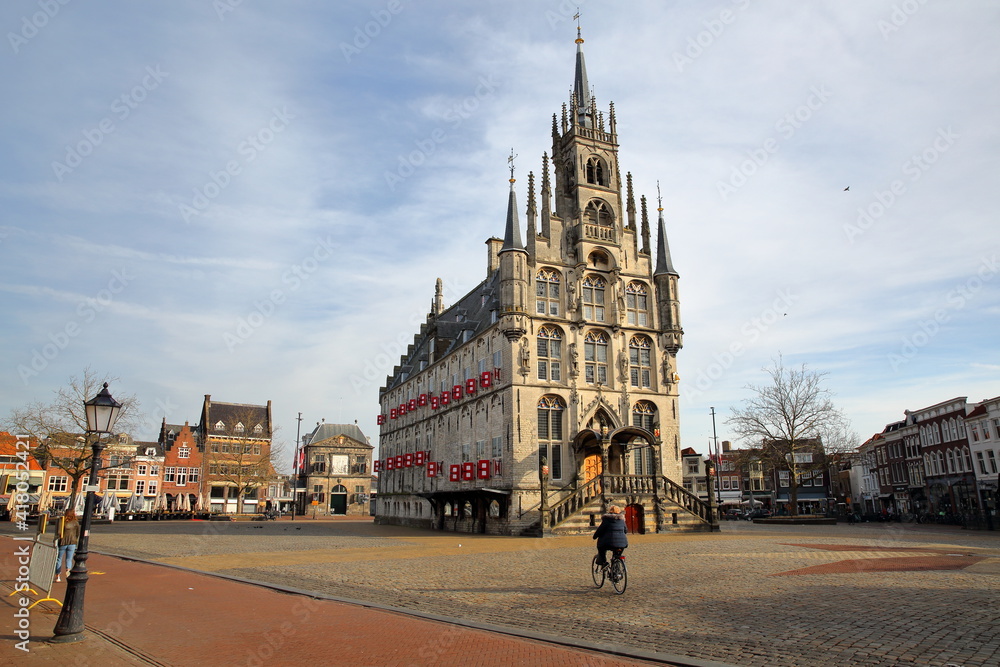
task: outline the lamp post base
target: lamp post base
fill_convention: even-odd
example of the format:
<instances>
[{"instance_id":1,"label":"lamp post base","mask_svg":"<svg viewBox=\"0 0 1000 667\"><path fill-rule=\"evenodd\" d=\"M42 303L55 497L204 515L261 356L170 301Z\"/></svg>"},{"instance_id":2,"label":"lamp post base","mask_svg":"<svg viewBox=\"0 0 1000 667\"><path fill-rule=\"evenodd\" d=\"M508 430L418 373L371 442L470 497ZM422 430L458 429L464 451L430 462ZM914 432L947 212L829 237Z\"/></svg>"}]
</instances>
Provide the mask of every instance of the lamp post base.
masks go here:
<instances>
[{"instance_id":1,"label":"lamp post base","mask_svg":"<svg viewBox=\"0 0 1000 667\"><path fill-rule=\"evenodd\" d=\"M57 644L64 644L81 642L87 639L87 635L83 632L74 633L61 635L55 635L48 640L48 643Z\"/></svg>"}]
</instances>

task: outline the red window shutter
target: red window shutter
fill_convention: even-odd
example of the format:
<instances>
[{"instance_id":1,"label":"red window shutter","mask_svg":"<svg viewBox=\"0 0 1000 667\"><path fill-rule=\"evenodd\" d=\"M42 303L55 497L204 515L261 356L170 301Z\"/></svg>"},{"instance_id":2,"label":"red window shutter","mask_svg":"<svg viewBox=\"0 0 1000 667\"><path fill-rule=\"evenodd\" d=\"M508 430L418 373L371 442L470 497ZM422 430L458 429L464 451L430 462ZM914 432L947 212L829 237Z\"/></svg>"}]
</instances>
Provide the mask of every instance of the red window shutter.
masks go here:
<instances>
[{"instance_id":1,"label":"red window shutter","mask_svg":"<svg viewBox=\"0 0 1000 667\"><path fill-rule=\"evenodd\" d=\"M415 411L417 406L417 400L415 399L409 399L407 407L408 411Z\"/></svg>"},{"instance_id":2,"label":"red window shutter","mask_svg":"<svg viewBox=\"0 0 1000 667\"><path fill-rule=\"evenodd\" d=\"M427 471L426 473L428 477L437 477L439 473L439 466L438 462L428 462L427 467Z\"/></svg>"},{"instance_id":3,"label":"red window shutter","mask_svg":"<svg viewBox=\"0 0 1000 667\"><path fill-rule=\"evenodd\" d=\"M406 414L407 412L407 407L406 403L401 403L398 407L398 414L401 416Z\"/></svg>"},{"instance_id":4,"label":"red window shutter","mask_svg":"<svg viewBox=\"0 0 1000 667\"><path fill-rule=\"evenodd\" d=\"M471 378L466 381L466 385L465 389L467 394L474 394L477 389L477 381L473 378Z\"/></svg>"},{"instance_id":5,"label":"red window shutter","mask_svg":"<svg viewBox=\"0 0 1000 667\"><path fill-rule=\"evenodd\" d=\"M386 460L386 470L394 470L395 468L395 461L394 457L388 457Z\"/></svg>"},{"instance_id":6,"label":"red window shutter","mask_svg":"<svg viewBox=\"0 0 1000 667\"><path fill-rule=\"evenodd\" d=\"M479 479L490 479L490 473L491 463L489 459L478 460L477 469L477 475Z\"/></svg>"},{"instance_id":7,"label":"red window shutter","mask_svg":"<svg viewBox=\"0 0 1000 667\"><path fill-rule=\"evenodd\" d=\"M451 464L449 470L449 481L456 482L460 481L461 477L461 466L457 464Z\"/></svg>"},{"instance_id":8,"label":"red window shutter","mask_svg":"<svg viewBox=\"0 0 1000 667\"><path fill-rule=\"evenodd\" d=\"M385 422L385 415L381 414L380 413L377 417L377 424L382 426Z\"/></svg>"},{"instance_id":9,"label":"red window shutter","mask_svg":"<svg viewBox=\"0 0 1000 667\"><path fill-rule=\"evenodd\" d=\"M492 383L491 373L488 371L483 371L480 376L480 383L483 388L487 388L491 387Z\"/></svg>"},{"instance_id":10,"label":"red window shutter","mask_svg":"<svg viewBox=\"0 0 1000 667\"><path fill-rule=\"evenodd\" d=\"M414 455L411 453L405 453L404 456L404 462L403 460L404 467L412 467L413 465Z\"/></svg>"},{"instance_id":11,"label":"red window shutter","mask_svg":"<svg viewBox=\"0 0 1000 667\"><path fill-rule=\"evenodd\" d=\"M398 412L396 408L392 408L390 411L390 418L393 419L397 419L398 415Z\"/></svg>"},{"instance_id":12,"label":"red window shutter","mask_svg":"<svg viewBox=\"0 0 1000 667\"><path fill-rule=\"evenodd\" d=\"M493 460L493 476L498 477L502 476L502 459L498 458Z\"/></svg>"},{"instance_id":13,"label":"red window shutter","mask_svg":"<svg viewBox=\"0 0 1000 667\"><path fill-rule=\"evenodd\" d=\"M428 402L428 395L425 393L421 393L419 396L418 401L418 405L421 406L426 406Z\"/></svg>"},{"instance_id":14,"label":"red window shutter","mask_svg":"<svg viewBox=\"0 0 1000 667\"><path fill-rule=\"evenodd\" d=\"M381 461L376 459L373 463L373 472L380 472L381 470Z\"/></svg>"},{"instance_id":15,"label":"red window shutter","mask_svg":"<svg viewBox=\"0 0 1000 667\"><path fill-rule=\"evenodd\" d=\"M495 368L493 372L494 374L494 382L498 384L501 380L502 376L502 369L500 368Z\"/></svg>"},{"instance_id":16,"label":"red window shutter","mask_svg":"<svg viewBox=\"0 0 1000 667\"><path fill-rule=\"evenodd\" d=\"M437 409L439 408L440 400L438 396L431 396L430 399L430 404L432 409Z\"/></svg>"},{"instance_id":17,"label":"red window shutter","mask_svg":"<svg viewBox=\"0 0 1000 667\"><path fill-rule=\"evenodd\" d=\"M460 400L463 394L462 385L454 385L452 393L452 397L456 400Z\"/></svg>"},{"instance_id":18,"label":"red window shutter","mask_svg":"<svg viewBox=\"0 0 1000 667\"><path fill-rule=\"evenodd\" d=\"M400 470L403 466L403 457L402 455L398 455L394 457L395 459L395 468Z\"/></svg>"},{"instance_id":19,"label":"red window shutter","mask_svg":"<svg viewBox=\"0 0 1000 667\"><path fill-rule=\"evenodd\" d=\"M449 391L444 391L440 397L440 401L442 405L446 405L450 403L451 395Z\"/></svg>"},{"instance_id":20,"label":"red window shutter","mask_svg":"<svg viewBox=\"0 0 1000 667\"><path fill-rule=\"evenodd\" d=\"M475 468L476 464L472 462L466 462L462 464L462 477L463 481L470 481L475 479Z\"/></svg>"},{"instance_id":21,"label":"red window shutter","mask_svg":"<svg viewBox=\"0 0 1000 667\"><path fill-rule=\"evenodd\" d=\"M417 451L414 456L414 464L419 466L424 465L425 461L425 451Z\"/></svg>"}]
</instances>

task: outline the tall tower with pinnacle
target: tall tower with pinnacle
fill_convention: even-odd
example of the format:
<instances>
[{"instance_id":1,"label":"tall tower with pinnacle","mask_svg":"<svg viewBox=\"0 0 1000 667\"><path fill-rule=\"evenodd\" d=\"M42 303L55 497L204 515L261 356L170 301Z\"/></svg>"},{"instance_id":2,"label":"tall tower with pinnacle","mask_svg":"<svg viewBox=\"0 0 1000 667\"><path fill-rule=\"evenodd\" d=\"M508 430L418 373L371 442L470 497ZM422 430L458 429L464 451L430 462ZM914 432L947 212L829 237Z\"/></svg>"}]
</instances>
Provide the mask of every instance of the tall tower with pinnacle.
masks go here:
<instances>
[{"instance_id":1,"label":"tall tower with pinnacle","mask_svg":"<svg viewBox=\"0 0 1000 667\"><path fill-rule=\"evenodd\" d=\"M586 518L613 503L627 505L635 521L650 531L705 524L708 514L682 489L676 357L682 345L678 280L667 242L664 209L659 195L655 249L652 245L645 195L637 198L631 173L621 178L615 106L600 111L587 74L581 28L577 26L575 67L570 99L552 119L552 152L543 154L537 202L534 172L527 175L526 238L518 218L513 149L508 157L510 177L503 237L488 239L487 278L452 306L444 305L439 281L430 314L381 390L379 520L445 529L517 534L590 529Z\"/></svg>"}]
</instances>

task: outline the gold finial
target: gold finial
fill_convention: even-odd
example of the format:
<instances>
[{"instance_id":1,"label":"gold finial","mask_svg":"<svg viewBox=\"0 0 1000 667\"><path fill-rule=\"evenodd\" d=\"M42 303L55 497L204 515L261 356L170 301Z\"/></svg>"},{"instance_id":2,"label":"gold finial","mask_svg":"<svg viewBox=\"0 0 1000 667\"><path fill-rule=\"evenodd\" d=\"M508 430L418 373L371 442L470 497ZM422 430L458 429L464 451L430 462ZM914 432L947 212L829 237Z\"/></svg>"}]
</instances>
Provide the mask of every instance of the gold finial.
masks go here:
<instances>
[{"instance_id":1,"label":"gold finial","mask_svg":"<svg viewBox=\"0 0 1000 667\"><path fill-rule=\"evenodd\" d=\"M578 35L575 43L579 44L584 43L581 35L580 18L581 15L578 6L576 13L573 18L577 21L577 25Z\"/></svg>"},{"instance_id":2,"label":"gold finial","mask_svg":"<svg viewBox=\"0 0 1000 667\"><path fill-rule=\"evenodd\" d=\"M662 206L662 197L660 191L660 185L658 180L657 182L658 204L658 211L662 212L664 210Z\"/></svg>"},{"instance_id":3,"label":"gold finial","mask_svg":"<svg viewBox=\"0 0 1000 667\"><path fill-rule=\"evenodd\" d=\"M508 160L510 172L510 177L509 182L514 183L516 179L514 177L514 169L515 171L514 161L517 156L514 152L512 147Z\"/></svg>"}]
</instances>

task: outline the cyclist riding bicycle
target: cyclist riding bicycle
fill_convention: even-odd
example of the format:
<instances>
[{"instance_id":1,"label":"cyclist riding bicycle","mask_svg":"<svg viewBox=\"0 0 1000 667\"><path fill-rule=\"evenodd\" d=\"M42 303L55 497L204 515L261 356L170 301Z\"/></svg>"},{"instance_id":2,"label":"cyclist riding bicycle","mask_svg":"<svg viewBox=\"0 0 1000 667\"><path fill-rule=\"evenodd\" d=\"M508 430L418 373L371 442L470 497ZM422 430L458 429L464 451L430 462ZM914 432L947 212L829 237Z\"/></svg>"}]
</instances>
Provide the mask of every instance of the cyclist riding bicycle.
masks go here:
<instances>
[{"instance_id":1,"label":"cyclist riding bicycle","mask_svg":"<svg viewBox=\"0 0 1000 667\"><path fill-rule=\"evenodd\" d=\"M597 540L598 560L598 565L603 566L607 565L607 551L628 548L627 530L624 518L619 507L612 505L602 517L602 521L592 537Z\"/></svg>"}]
</instances>

